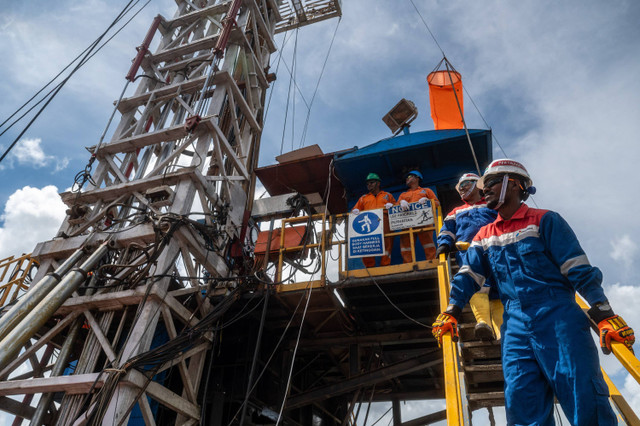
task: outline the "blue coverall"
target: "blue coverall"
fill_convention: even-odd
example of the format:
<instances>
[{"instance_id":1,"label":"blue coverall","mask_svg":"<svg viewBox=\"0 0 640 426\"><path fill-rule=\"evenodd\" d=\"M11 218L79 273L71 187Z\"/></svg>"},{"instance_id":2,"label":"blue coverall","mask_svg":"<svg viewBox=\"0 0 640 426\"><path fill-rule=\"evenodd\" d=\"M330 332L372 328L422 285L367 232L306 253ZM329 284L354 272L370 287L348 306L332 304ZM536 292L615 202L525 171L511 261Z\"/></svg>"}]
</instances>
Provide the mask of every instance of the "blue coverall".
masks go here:
<instances>
[{"instance_id":1,"label":"blue coverall","mask_svg":"<svg viewBox=\"0 0 640 426\"><path fill-rule=\"evenodd\" d=\"M437 246L445 244L453 249L457 241L472 243L473 238L482 227L492 222L496 219L498 214L496 210L489 209L484 199L474 204L465 203L453 209L445 218L439 234L437 238ZM466 250L460 250L455 253L457 263L460 267L466 263ZM486 287L491 287L490 294L490 299L494 300L499 298L495 286L490 285L490 279L483 285Z\"/></svg>"},{"instance_id":2,"label":"blue coverall","mask_svg":"<svg viewBox=\"0 0 640 426\"><path fill-rule=\"evenodd\" d=\"M602 275L598 268L591 266L574 233L564 219L555 212L530 208L523 203L510 220L505 220L500 217L477 233L467 253L467 262L452 280L450 303L462 308L488 277L492 274L505 308L502 329L502 360L505 383L505 393L507 420L510 425L554 425L553 399L554 393L572 425L616 425L617 421L608 401L608 390L600 371L597 350L591 335L588 319L575 301L576 290L591 304L607 301L601 285Z\"/></svg>"}]
</instances>

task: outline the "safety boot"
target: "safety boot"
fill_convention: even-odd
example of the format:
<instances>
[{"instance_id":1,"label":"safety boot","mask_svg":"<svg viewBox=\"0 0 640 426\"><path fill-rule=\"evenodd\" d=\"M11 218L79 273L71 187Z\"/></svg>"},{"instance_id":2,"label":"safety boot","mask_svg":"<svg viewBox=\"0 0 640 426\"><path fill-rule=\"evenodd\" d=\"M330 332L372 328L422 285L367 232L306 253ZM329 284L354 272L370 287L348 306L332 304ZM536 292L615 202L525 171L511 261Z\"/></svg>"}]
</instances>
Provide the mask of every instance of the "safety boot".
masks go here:
<instances>
[{"instance_id":1,"label":"safety boot","mask_svg":"<svg viewBox=\"0 0 640 426\"><path fill-rule=\"evenodd\" d=\"M473 295L469 302L471 308L478 324L475 327L475 335L477 339L484 340L492 340L496 338L492 327L491 326L491 310L488 292L483 289Z\"/></svg>"},{"instance_id":2,"label":"safety boot","mask_svg":"<svg viewBox=\"0 0 640 426\"><path fill-rule=\"evenodd\" d=\"M501 340L501 327L503 322L503 318L504 308L502 302L498 299L494 300L490 300L491 314L491 318L496 338L496 340Z\"/></svg>"},{"instance_id":3,"label":"safety boot","mask_svg":"<svg viewBox=\"0 0 640 426\"><path fill-rule=\"evenodd\" d=\"M495 339L494 331L492 327L488 324L484 322L478 322L475 327L474 332L475 330L475 337L480 340L486 341Z\"/></svg>"}]
</instances>

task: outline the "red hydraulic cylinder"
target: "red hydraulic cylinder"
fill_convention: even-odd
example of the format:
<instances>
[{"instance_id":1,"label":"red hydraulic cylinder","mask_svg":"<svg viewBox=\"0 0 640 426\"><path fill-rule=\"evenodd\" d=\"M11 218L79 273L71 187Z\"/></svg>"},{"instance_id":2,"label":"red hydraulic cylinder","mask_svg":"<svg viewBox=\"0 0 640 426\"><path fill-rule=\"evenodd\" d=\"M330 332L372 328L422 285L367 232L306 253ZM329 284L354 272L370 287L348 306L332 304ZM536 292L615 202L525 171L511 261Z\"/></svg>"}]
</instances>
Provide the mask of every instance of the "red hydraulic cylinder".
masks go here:
<instances>
[{"instance_id":1,"label":"red hydraulic cylinder","mask_svg":"<svg viewBox=\"0 0 640 426\"><path fill-rule=\"evenodd\" d=\"M223 21L224 21L224 25L214 49L214 53L217 58L222 58L224 55L224 50L228 42L232 28L235 23L235 18L239 10L242 0L234 0L230 6L227 14Z\"/></svg>"},{"instance_id":2,"label":"red hydraulic cylinder","mask_svg":"<svg viewBox=\"0 0 640 426\"><path fill-rule=\"evenodd\" d=\"M162 18L159 14L154 19L145 37L141 46L137 48L138 53L134 59L130 69L125 78L131 82L133 82L138 69L140 66L144 57L148 51L151 42L161 22Z\"/></svg>"}]
</instances>

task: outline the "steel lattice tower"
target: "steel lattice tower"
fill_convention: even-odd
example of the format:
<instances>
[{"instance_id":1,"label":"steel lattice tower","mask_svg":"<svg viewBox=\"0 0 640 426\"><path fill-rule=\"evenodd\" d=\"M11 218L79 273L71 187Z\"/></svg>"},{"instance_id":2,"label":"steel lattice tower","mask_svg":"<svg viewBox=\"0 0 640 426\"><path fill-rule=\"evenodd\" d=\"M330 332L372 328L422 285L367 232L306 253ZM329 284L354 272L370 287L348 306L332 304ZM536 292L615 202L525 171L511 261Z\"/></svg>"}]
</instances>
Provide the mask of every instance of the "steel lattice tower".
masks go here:
<instances>
[{"instance_id":1,"label":"steel lattice tower","mask_svg":"<svg viewBox=\"0 0 640 426\"><path fill-rule=\"evenodd\" d=\"M166 420L156 419L148 397L175 413L175 424L202 424L199 392L214 332L198 329L199 323L213 324L236 297L233 279L242 274L242 246L253 198L266 93L270 83L269 60L276 47L273 34L342 14L338 0L312 2L268 0L197 1L177 0L178 10L172 19L156 17L127 79L138 84L134 94L115 103L121 118L110 141L96 144L83 189L61 194L70 210L55 239L38 244L34 254L41 264L30 291L0 319L1 394L18 396L16 400L1 396L0 409L39 424L125 424L136 402L146 424L166 424ZM173 372L171 390L151 374L132 367L143 358L148 366L150 349L188 339L186 350L158 352L153 373ZM228 283L229 301L214 307L208 297L219 283ZM162 37L155 53L147 50L152 39L157 32ZM36 409L30 405L34 394L42 395ZM76 359L73 371L65 370L69 359ZM159 334L167 335L161 344L152 341Z\"/></svg>"}]
</instances>

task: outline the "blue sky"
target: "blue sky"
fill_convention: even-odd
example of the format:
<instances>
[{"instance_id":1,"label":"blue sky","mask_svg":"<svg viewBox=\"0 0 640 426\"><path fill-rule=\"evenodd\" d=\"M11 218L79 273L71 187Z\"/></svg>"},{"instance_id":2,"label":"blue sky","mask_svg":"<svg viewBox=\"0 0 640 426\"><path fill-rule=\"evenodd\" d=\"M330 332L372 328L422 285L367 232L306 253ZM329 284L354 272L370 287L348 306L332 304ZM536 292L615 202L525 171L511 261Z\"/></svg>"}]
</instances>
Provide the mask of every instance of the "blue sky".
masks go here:
<instances>
[{"instance_id":1,"label":"blue sky","mask_svg":"<svg viewBox=\"0 0 640 426\"><path fill-rule=\"evenodd\" d=\"M482 2L414 0L453 65L461 72L465 86L508 155L526 164L538 189L537 206L558 211L571 223L592 263L601 267L605 276L605 288L615 310L640 330L640 314L634 307L640 299L639 224L634 215L640 208L636 187L640 142L640 48L640 6L637 1L568 0L564 2L487 0ZM0 164L0 257L30 251L38 240L51 238L65 212L55 194L71 186L75 174L84 168L89 156L83 147L97 143L122 87L130 62L154 15L173 16L175 3L169 0L153 0L121 34L79 71L26 134L12 155ZM425 78L442 57L409 0L345 0L343 17L311 111L305 145L318 144L326 152L372 143L391 135L380 119L402 97L414 101L420 113L411 130L432 130ZM51 1L3 2L0 17L0 58L1 122L98 36L124 5L126 1ZM310 102L338 19L302 28L297 35L296 81L300 89L290 101L286 128L284 123L290 76L281 62L261 145L261 165L273 164L283 145L286 151L300 146L307 111L302 96ZM465 113L469 128L487 127L467 97ZM622 389L627 379L611 357L603 360ZM292 67L296 36L293 32L282 53L287 66ZM24 122L0 137L3 150L12 142ZM627 382L627 396L635 392L635 406L640 406L640 388ZM504 156L494 145L494 157ZM273 56L272 72L276 70L277 56Z\"/></svg>"}]
</instances>

